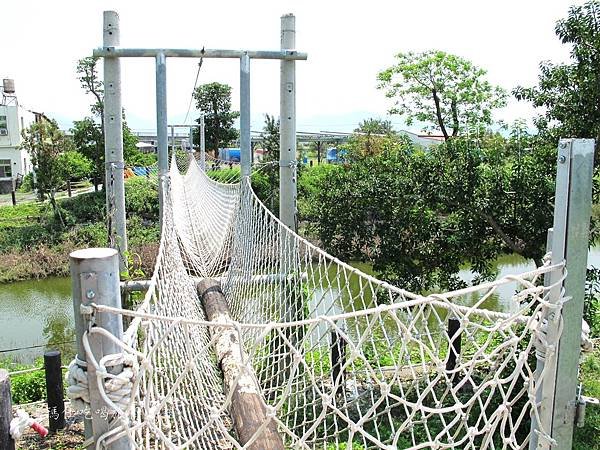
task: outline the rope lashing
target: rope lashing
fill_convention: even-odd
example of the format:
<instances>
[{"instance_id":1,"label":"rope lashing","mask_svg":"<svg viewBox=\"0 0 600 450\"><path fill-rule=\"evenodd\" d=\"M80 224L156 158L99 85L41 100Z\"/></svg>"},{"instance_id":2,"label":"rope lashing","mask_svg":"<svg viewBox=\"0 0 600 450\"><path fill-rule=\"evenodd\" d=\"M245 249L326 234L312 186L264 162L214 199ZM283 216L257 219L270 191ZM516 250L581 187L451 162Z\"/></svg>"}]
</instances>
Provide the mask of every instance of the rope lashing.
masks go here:
<instances>
[{"instance_id":1,"label":"rope lashing","mask_svg":"<svg viewBox=\"0 0 600 450\"><path fill-rule=\"evenodd\" d=\"M126 409L131 397L131 392L138 370L138 362L135 356L125 353L108 355L98 362L100 368L97 372L102 375L103 383L103 389L107 397L117 406L122 410ZM84 411L90 407L90 398L87 371L87 363L81 360L76 357L69 365L66 376L67 386L67 396L71 401L74 409L80 411ZM122 365L122 370L114 375L110 369Z\"/></svg>"}]
</instances>

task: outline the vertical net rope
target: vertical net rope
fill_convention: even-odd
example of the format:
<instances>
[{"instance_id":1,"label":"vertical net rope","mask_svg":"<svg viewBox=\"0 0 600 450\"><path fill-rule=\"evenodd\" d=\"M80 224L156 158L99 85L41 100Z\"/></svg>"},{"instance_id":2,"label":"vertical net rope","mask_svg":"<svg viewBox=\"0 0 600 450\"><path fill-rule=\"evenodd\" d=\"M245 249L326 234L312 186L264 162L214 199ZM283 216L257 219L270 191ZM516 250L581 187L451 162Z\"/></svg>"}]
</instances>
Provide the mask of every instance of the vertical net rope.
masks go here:
<instances>
[{"instance_id":1,"label":"vertical net rope","mask_svg":"<svg viewBox=\"0 0 600 450\"><path fill-rule=\"evenodd\" d=\"M287 449L524 449L532 439L550 439L539 415L538 397L551 369L546 365L537 366L536 357L552 355L559 336L545 336L548 314L558 314L565 299L560 287L565 274L563 264L542 266L536 270L452 292L417 295L376 279L336 259L285 227L257 198L247 180L231 185L215 182L192 161L183 176L174 163L164 190L161 245L150 287L141 305L134 312L95 305L95 311L134 317L121 344L124 352L138 358L139 368L127 408L117 410L124 421L106 441L127 433L139 448L252 448L252 441L242 445L230 417L233 388L225 388L215 352L219 331L227 328L243 346L241 375L251 377L260 389L260 398L267 411L266 423L275 423ZM233 319L228 323L208 322L195 289L199 279L209 277L219 279ZM497 311L498 290L514 293L501 311ZM257 429L255 438L265 431L265 425ZM88 362L98 364L89 353Z\"/></svg>"}]
</instances>

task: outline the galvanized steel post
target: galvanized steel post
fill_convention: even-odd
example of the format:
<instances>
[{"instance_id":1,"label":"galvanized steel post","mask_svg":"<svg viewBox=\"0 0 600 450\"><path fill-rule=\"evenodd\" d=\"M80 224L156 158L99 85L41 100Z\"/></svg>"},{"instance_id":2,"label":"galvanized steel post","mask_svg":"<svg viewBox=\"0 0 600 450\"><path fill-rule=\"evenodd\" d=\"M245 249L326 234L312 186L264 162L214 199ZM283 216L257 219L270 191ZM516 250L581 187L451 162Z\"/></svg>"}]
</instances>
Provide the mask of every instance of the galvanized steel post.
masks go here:
<instances>
[{"instance_id":1,"label":"galvanized steel post","mask_svg":"<svg viewBox=\"0 0 600 450\"><path fill-rule=\"evenodd\" d=\"M94 327L101 327L119 339L123 338L123 328L121 316L105 313L95 313L88 307L92 303L121 308L118 255L116 250L107 248L91 248L71 252L70 257L70 264L77 347L77 358L85 363L88 357L82 339L86 332L91 351L96 361L109 354L121 353L121 348L114 342L95 333L89 333ZM120 421L109 422L106 417L112 410L101 397L94 364L87 364L87 376L90 401L91 422L86 420L86 437L94 436L94 447L98 438L115 426L119 425ZM110 450L127 450L131 448L129 437L123 437L107 446ZM123 367L117 366L108 369L112 373L118 374Z\"/></svg>"},{"instance_id":2,"label":"galvanized steel post","mask_svg":"<svg viewBox=\"0 0 600 450\"><path fill-rule=\"evenodd\" d=\"M104 60L104 86L105 92L104 99L105 155L105 184L107 211L109 222L109 239L112 247L117 249L119 253L119 266L122 271L125 267L125 253L127 249L124 184L123 138L122 121L121 85L121 73L120 58L107 56ZM103 44L105 49L118 46L120 39L119 16L115 11L104 11L103 18Z\"/></svg>"},{"instance_id":3,"label":"galvanized steel post","mask_svg":"<svg viewBox=\"0 0 600 450\"><path fill-rule=\"evenodd\" d=\"M594 151L594 139L561 139L559 144L554 219L552 237L552 263L566 262L567 275L565 280L550 291L549 302L557 304L563 298L569 298L562 306L561 313L557 314L551 307L546 312L547 327L546 338L552 347L546 352L544 366L546 373L541 387L542 391L539 413L541 427L550 433L553 443L539 437L537 449L571 450L577 399L577 387L585 286L592 196L592 182ZM554 285L560 281L561 274L555 271L550 274L550 283ZM560 294L564 288L564 295Z\"/></svg>"},{"instance_id":4,"label":"galvanized steel post","mask_svg":"<svg viewBox=\"0 0 600 450\"><path fill-rule=\"evenodd\" d=\"M250 126L250 59L247 52L240 57L240 155L241 177L249 177L251 173L252 151L251 147Z\"/></svg>"},{"instance_id":5,"label":"galvanized steel post","mask_svg":"<svg viewBox=\"0 0 600 450\"><path fill-rule=\"evenodd\" d=\"M161 223L162 224L163 193L164 185L168 174L169 166L168 138L167 105L166 78L166 58L164 54L160 53L155 57L156 67L156 103L157 125L158 170L159 184L159 199Z\"/></svg>"},{"instance_id":6,"label":"galvanized steel post","mask_svg":"<svg viewBox=\"0 0 600 450\"><path fill-rule=\"evenodd\" d=\"M200 120L199 139L200 137L200 165L203 170L206 170L206 158L205 135L205 118L204 113L201 113Z\"/></svg>"},{"instance_id":7,"label":"galvanized steel post","mask_svg":"<svg viewBox=\"0 0 600 450\"><path fill-rule=\"evenodd\" d=\"M562 250L566 264L567 276L563 283L565 295L570 298L562 307L562 334L559 342L556 368L555 393L551 435L558 443L552 450L564 450L571 449L574 429L578 378L579 358L581 347L581 337L589 239L589 231L592 201L592 184L594 157L594 139L561 139L560 145L570 149L570 154L564 162L559 158L559 165L570 164L568 179L566 218L561 218L566 226L563 237L556 237L560 229L554 224L553 261L555 248L558 245L557 254Z\"/></svg>"},{"instance_id":8,"label":"galvanized steel post","mask_svg":"<svg viewBox=\"0 0 600 450\"><path fill-rule=\"evenodd\" d=\"M288 227L296 232L296 198L297 194L296 179L296 107L295 60L281 60L280 94L280 219ZM293 14L288 14L281 17L281 50L295 49L295 18Z\"/></svg>"}]
</instances>

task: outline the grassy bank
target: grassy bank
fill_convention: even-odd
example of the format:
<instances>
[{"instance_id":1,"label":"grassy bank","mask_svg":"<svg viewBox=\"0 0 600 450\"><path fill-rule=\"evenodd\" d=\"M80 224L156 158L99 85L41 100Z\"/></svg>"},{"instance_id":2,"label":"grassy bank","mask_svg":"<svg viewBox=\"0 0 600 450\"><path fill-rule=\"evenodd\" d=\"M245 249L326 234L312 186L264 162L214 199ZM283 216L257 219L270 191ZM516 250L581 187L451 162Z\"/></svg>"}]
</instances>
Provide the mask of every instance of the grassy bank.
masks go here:
<instances>
[{"instance_id":1,"label":"grassy bank","mask_svg":"<svg viewBox=\"0 0 600 450\"><path fill-rule=\"evenodd\" d=\"M62 199L58 201L59 210L55 212L48 203L31 203L14 206L0 206L0 283L53 276L67 276L69 272L68 254L75 249L89 247L102 247L107 245L107 235L104 192L89 192L73 198ZM159 240L158 209L158 196L155 185L143 178L136 178L126 182L126 201L128 237L132 263L135 269L140 268L146 273L151 273Z\"/></svg>"}]
</instances>

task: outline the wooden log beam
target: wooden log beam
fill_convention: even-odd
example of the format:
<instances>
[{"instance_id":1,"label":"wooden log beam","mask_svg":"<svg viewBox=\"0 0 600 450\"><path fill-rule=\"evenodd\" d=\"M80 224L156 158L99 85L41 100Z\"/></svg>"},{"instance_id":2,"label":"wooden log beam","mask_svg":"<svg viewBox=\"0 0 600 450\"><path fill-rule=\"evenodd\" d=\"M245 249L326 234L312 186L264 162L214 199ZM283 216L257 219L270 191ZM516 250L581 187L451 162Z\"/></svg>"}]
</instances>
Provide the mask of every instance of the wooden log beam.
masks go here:
<instances>
[{"instance_id":1,"label":"wooden log beam","mask_svg":"<svg viewBox=\"0 0 600 450\"><path fill-rule=\"evenodd\" d=\"M232 391L231 404L229 409L240 444L245 445L254 437L260 427L266 423L265 427L248 448L252 450L284 450L283 441L277 430L277 425L274 420L267 418L266 405L261 395L261 391L256 380L255 374L243 365L246 358L238 334L234 328L227 326L221 327L211 327L211 333L216 342L216 354L223 373L225 388L228 393ZM233 322L229 308L218 281L211 279L203 279L198 282L197 291L208 320L220 324L229 324Z\"/></svg>"}]
</instances>

